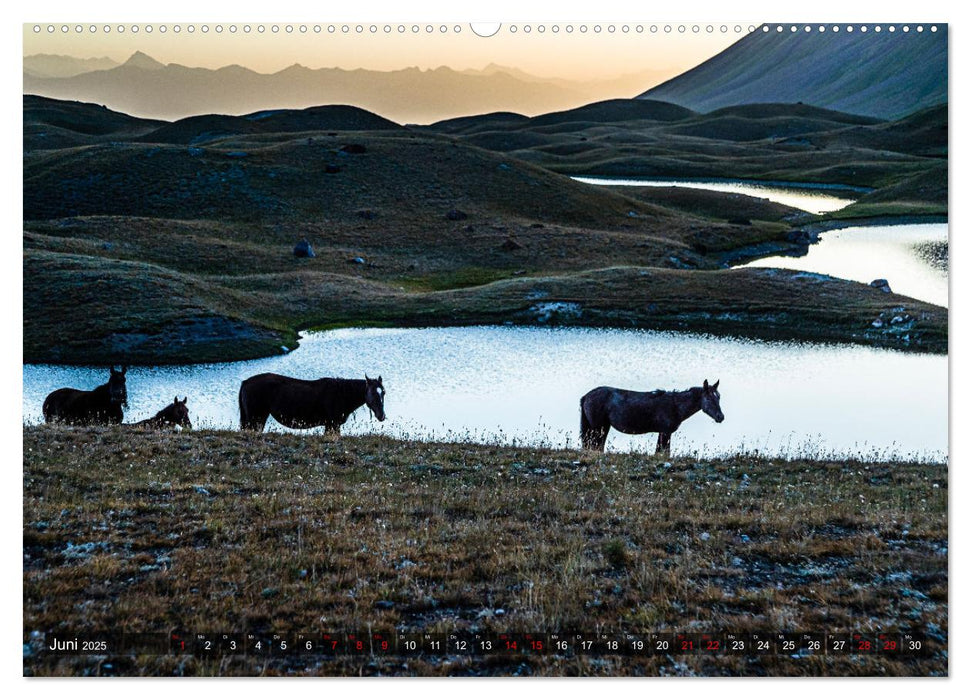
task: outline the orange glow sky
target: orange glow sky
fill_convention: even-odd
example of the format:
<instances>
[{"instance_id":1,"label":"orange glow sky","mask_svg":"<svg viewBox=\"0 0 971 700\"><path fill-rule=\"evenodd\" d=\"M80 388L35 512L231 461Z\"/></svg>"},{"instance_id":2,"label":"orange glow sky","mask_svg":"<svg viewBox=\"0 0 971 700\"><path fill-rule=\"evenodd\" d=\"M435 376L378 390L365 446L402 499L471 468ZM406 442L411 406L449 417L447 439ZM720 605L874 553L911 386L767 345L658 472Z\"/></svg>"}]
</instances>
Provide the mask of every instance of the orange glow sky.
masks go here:
<instances>
[{"instance_id":1,"label":"orange glow sky","mask_svg":"<svg viewBox=\"0 0 971 700\"><path fill-rule=\"evenodd\" d=\"M520 24L514 34L506 24L494 37L482 38L473 35L468 24L460 25L462 32L441 32L437 23L430 34L423 23L416 34L409 23L401 35L395 23L387 34L383 24L376 25L377 33L370 33L370 24L362 24L363 33L356 33L357 24L349 24L347 33L342 32L343 25L320 25L322 31L315 33L313 24L292 24L293 33L286 33L286 24L278 24L279 32L273 33L269 22L261 35L257 30L258 23L250 23L251 33L245 33L240 22L232 34L227 22L217 34L214 22L204 34L201 23L195 23L191 34L184 23L177 35L169 23L164 34L156 23L149 34L144 23L132 34L130 25L120 34L115 23L106 34L101 23L93 34L86 23L79 34L72 23L65 34L58 23L50 34L45 23L37 34L32 23L23 25L24 56L42 53L68 55L83 58L106 56L122 63L137 49L164 63L213 68L237 63L262 73L273 73L297 62L310 68L334 67L391 70L414 66L425 69L447 66L456 69L478 69L492 63L518 68L534 75L579 80L593 80L650 70L665 70L675 74L697 65L743 37L750 23L728 26L724 33L721 24L710 25L677 25L643 24L641 34L633 22L625 34L620 23L603 23L598 34L590 22L585 33L580 32L581 23L574 23L570 34L562 22L556 34L548 24L542 34L535 23L528 34Z\"/></svg>"}]
</instances>

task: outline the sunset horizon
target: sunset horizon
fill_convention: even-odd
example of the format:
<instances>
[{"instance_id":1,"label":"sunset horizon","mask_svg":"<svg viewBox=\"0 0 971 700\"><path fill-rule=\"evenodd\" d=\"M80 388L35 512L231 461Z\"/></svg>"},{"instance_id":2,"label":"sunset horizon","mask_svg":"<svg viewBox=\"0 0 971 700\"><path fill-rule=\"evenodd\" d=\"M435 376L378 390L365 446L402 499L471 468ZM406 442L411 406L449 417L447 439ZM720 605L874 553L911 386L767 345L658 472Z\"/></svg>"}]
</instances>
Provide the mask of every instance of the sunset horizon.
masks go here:
<instances>
[{"instance_id":1,"label":"sunset horizon","mask_svg":"<svg viewBox=\"0 0 971 700\"><path fill-rule=\"evenodd\" d=\"M413 67L425 70L447 67L459 71L483 69L493 64L519 69L536 77L582 81L614 78L650 70L679 73L707 60L747 34L748 24L688 33L664 32L665 25L594 25L582 33L578 30L586 24L564 25L553 34L552 28L510 31L512 25L503 27L494 37L477 37L467 25L448 25L444 33L437 24L430 33L423 24L416 33L412 25L399 32L397 25L368 25L357 32L357 25L306 25L212 24L226 29L214 34L206 24L168 25L164 33L145 24L127 26L130 30L121 32L113 24L106 34L103 25L69 25L66 33L59 25L52 33L44 26L28 23L23 26L24 59L41 54L67 56L79 59L106 58L120 64L139 51L166 65L173 64L214 70L236 64L262 74L273 74L297 63L311 69L334 68L388 72ZM131 27L144 27L134 34Z\"/></svg>"}]
</instances>

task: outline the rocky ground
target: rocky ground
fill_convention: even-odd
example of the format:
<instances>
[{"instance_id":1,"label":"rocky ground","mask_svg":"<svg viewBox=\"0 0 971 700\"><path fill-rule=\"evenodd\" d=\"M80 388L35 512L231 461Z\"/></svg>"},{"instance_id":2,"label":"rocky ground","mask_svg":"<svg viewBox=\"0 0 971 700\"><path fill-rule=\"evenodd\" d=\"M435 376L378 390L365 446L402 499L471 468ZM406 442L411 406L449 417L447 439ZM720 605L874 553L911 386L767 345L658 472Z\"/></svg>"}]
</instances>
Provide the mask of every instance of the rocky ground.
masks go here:
<instances>
[{"instance_id":1,"label":"rocky ground","mask_svg":"<svg viewBox=\"0 0 971 700\"><path fill-rule=\"evenodd\" d=\"M874 675L946 675L948 671L948 465L781 460L745 455L720 460L662 459L642 454L599 454L483 445L405 442L374 436L330 440L287 434L245 435L232 432L148 432L118 428L68 428L24 427L23 505L24 673L30 675ZM208 659L186 654L53 656L43 652L44 639L103 633L233 632L269 636L369 630L387 633L482 634L566 631L716 635L789 632L876 635L921 634L924 654L660 654L641 657L604 654L357 656L223 656Z\"/></svg>"}]
</instances>

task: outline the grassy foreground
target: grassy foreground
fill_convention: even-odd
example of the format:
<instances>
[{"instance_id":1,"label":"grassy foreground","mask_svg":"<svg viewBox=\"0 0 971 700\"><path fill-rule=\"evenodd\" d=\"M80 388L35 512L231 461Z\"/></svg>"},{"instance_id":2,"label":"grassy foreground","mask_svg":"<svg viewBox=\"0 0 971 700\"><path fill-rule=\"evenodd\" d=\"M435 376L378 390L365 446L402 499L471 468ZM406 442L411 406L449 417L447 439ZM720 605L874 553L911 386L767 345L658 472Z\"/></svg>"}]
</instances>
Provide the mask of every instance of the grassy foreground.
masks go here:
<instances>
[{"instance_id":1,"label":"grassy foreground","mask_svg":"<svg viewBox=\"0 0 971 700\"><path fill-rule=\"evenodd\" d=\"M24 672L39 675L343 675L376 674L411 675L947 675L948 617L947 465L768 460L751 456L705 461L476 445L405 442L374 436L330 440L287 434L252 436L231 432L150 433L116 428L78 428L24 427ZM368 628L395 632L610 630L614 632L915 632L926 635L930 653L922 657L887 658L879 655L802 657L770 656L529 657L521 659L471 657L277 660L231 657L221 662L174 656L47 658L29 643L32 631L69 635L90 631L314 632Z\"/></svg>"}]
</instances>

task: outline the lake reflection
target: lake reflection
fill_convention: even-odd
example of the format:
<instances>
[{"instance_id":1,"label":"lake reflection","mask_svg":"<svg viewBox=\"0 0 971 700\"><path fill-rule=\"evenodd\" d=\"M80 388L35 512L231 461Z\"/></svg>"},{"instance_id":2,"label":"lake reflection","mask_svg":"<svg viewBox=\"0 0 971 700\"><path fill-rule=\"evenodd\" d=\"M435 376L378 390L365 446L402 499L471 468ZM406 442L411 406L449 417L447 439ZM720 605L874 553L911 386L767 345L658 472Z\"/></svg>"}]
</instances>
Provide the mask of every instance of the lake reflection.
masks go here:
<instances>
[{"instance_id":1,"label":"lake reflection","mask_svg":"<svg viewBox=\"0 0 971 700\"><path fill-rule=\"evenodd\" d=\"M384 375L388 421L378 424L363 407L347 422L345 433L373 432L428 439L472 440L575 447L578 443L580 396L598 384L643 390L680 389L719 379L725 422L717 425L702 413L690 418L672 438L672 453L714 455L756 449L765 454L789 456L831 454L847 456L945 458L947 449L947 356L919 355L863 347L750 341L680 333L620 330L502 327L427 329L353 329L307 334L299 349L288 355L245 362L177 367L131 368L128 374L129 422L148 417L177 395L187 395L194 426L235 429L238 425L237 392L242 379L268 370L298 377ZM24 365L24 422L40 422L42 401L48 392L65 385L88 389L104 381L106 370L43 365ZM612 431L606 449L653 451L656 435L626 436ZM283 430L271 419L269 429Z\"/></svg>"},{"instance_id":2,"label":"lake reflection","mask_svg":"<svg viewBox=\"0 0 971 700\"><path fill-rule=\"evenodd\" d=\"M608 186L678 187L740 194L765 199L815 214L820 214L835 211L852 204L855 200L833 194L832 188L822 187L803 187L743 181L692 181L631 178L576 177L572 179L588 184Z\"/></svg>"},{"instance_id":3,"label":"lake reflection","mask_svg":"<svg viewBox=\"0 0 971 700\"><path fill-rule=\"evenodd\" d=\"M820 242L810 246L806 255L797 257L785 256L766 257L745 264L739 267L774 267L807 271L868 283L878 278L887 279L893 292L946 307L948 303L947 247L948 239L948 224L910 224L906 225L853 227L820 233Z\"/></svg>"}]
</instances>

